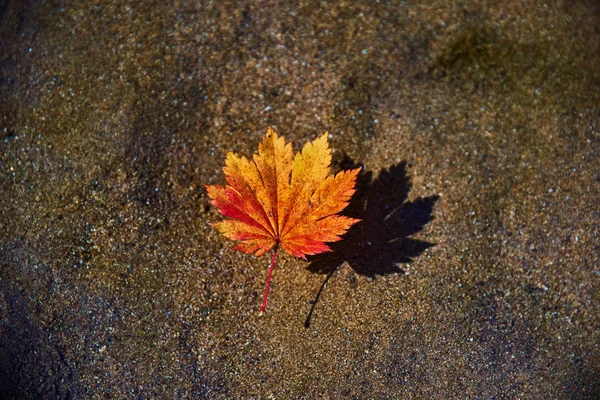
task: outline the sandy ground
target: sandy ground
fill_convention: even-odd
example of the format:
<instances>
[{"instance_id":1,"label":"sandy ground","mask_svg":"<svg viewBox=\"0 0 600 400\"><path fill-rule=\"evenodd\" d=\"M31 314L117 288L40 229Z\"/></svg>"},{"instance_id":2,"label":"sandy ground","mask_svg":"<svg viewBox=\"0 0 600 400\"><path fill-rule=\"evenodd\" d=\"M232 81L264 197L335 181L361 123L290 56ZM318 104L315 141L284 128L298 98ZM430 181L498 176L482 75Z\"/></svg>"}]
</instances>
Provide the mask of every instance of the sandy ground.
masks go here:
<instances>
[{"instance_id":1,"label":"sandy ground","mask_svg":"<svg viewBox=\"0 0 600 400\"><path fill-rule=\"evenodd\" d=\"M120 1L0 1L0 391L5 398L31 399L134 398L349 398L594 399L600 397L600 6L597 1L342 1L338 2ZM330 254L307 261L285 255L278 259L266 315L258 316L269 260L241 254L208 224L220 219L204 192L204 184L224 183L222 166L228 150L251 156L270 124L297 148L328 130L331 134L335 170L362 164L359 191L346 213L363 219Z\"/></svg>"}]
</instances>

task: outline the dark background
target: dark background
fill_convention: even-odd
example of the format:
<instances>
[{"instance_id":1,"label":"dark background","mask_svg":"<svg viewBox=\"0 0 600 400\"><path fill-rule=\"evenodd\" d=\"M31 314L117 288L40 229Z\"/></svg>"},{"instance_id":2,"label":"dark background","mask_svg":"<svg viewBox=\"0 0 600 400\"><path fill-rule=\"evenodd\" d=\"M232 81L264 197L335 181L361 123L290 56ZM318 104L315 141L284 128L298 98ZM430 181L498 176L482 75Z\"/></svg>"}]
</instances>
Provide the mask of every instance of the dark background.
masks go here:
<instances>
[{"instance_id":1,"label":"dark background","mask_svg":"<svg viewBox=\"0 0 600 400\"><path fill-rule=\"evenodd\" d=\"M600 397L600 132L600 4L596 1L370 1L308 2L260 1L2 1L0 8L0 392L6 398L523 398L593 399ZM305 261L285 255L278 259L266 315L258 316L269 260L231 251L233 245L208 225L220 218L208 202L203 185L225 182L221 168L228 150L251 156L270 124L296 146L330 131L335 170L363 165L358 192L347 212L363 219L331 253Z\"/></svg>"}]
</instances>

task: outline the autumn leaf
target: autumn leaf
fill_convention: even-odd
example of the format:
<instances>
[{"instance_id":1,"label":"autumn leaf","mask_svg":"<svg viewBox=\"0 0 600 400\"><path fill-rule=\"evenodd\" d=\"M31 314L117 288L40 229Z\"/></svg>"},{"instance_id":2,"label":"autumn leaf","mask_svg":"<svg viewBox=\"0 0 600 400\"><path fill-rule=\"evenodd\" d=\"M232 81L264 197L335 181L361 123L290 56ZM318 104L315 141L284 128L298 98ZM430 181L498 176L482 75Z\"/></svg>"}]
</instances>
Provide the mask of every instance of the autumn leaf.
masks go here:
<instances>
[{"instance_id":1,"label":"autumn leaf","mask_svg":"<svg viewBox=\"0 0 600 400\"><path fill-rule=\"evenodd\" d=\"M225 237L238 242L233 249L261 256L274 247L261 313L265 310L277 248L282 246L289 254L306 259L306 256L331 251L326 242L336 242L358 219L338 215L348 204L355 191L355 184L360 168L340 172L334 176L330 174L331 151L328 145L327 133L312 142L307 143L294 158L291 143L287 143L270 127L256 154L250 160L231 152L227 153L224 171L227 184L205 186L212 205L227 219L213 224Z\"/></svg>"}]
</instances>

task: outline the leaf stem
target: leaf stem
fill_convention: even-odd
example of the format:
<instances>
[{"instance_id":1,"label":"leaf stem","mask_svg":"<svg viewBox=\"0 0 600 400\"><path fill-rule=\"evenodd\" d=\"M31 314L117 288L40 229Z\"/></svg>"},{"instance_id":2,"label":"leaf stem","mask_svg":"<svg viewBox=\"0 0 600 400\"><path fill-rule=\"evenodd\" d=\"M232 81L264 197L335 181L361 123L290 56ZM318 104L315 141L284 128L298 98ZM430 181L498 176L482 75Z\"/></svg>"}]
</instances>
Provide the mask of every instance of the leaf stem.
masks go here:
<instances>
[{"instance_id":1,"label":"leaf stem","mask_svg":"<svg viewBox=\"0 0 600 400\"><path fill-rule=\"evenodd\" d=\"M272 258L269 271L266 288L264 296L262 305L260 310L259 315L262 315L266 307L268 294L269 292L271 281L274 264L276 258L277 252L279 246L279 242L278 240L275 246L274 251Z\"/></svg>"}]
</instances>

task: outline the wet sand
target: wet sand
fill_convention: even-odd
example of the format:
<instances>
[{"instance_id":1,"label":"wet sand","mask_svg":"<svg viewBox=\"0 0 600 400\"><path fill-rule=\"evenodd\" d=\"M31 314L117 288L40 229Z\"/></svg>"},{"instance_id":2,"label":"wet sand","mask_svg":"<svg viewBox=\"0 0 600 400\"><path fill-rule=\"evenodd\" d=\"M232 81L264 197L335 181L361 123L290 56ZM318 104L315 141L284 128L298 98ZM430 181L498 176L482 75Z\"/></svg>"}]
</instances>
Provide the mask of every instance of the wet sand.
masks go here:
<instances>
[{"instance_id":1,"label":"wet sand","mask_svg":"<svg viewBox=\"0 0 600 400\"><path fill-rule=\"evenodd\" d=\"M309 398L452 398L595 399L600 395L600 6L595 1L551 2L402 1L260 2L26 2L0 0L0 268L0 391L5 398ZM222 166L228 150L251 156L270 125L299 148L329 130L335 170L363 165L358 192L346 213L362 219L330 253L306 261L286 255L278 258L266 314L258 316L270 260L232 251L233 245L208 224L220 218L208 201L203 185L224 182Z\"/></svg>"}]
</instances>

